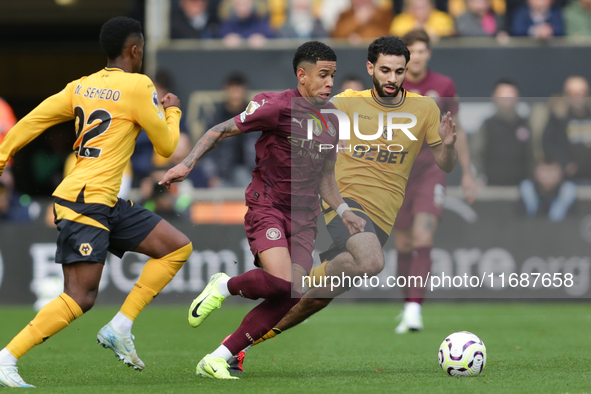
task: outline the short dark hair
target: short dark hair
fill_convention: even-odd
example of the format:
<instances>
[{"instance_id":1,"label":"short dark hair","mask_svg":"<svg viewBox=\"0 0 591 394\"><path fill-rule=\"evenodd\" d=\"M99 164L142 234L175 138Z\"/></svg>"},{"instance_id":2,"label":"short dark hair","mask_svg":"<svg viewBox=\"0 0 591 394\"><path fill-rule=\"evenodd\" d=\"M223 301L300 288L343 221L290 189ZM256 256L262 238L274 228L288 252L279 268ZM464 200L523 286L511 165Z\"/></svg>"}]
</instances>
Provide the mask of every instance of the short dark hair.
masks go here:
<instances>
[{"instance_id":1,"label":"short dark hair","mask_svg":"<svg viewBox=\"0 0 591 394\"><path fill-rule=\"evenodd\" d=\"M142 38L142 27L140 22L131 18L125 17L115 17L106 22L101 29L99 39L100 45L109 60L114 60L122 54L124 46L129 37L133 37Z\"/></svg>"},{"instance_id":2,"label":"short dark hair","mask_svg":"<svg viewBox=\"0 0 591 394\"><path fill-rule=\"evenodd\" d=\"M518 85L512 80L508 78L502 78L498 80L497 80L494 86L494 87L493 91L497 89L500 85L508 85L512 86L516 89L519 90Z\"/></svg>"},{"instance_id":3,"label":"short dark hair","mask_svg":"<svg viewBox=\"0 0 591 394\"><path fill-rule=\"evenodd\" d=\"M426 44L427 48L430 48L430 38L426 31L421 29L417 29L419 30L413 30L409 32L402 37L402 40L406 43L407 47L412 45L416 42L423 42Z\"/></svg>"},{"instance_id":4,"label":"short dark hair","mask_svg":"<svg viewBox=\"0 0 591 394\"><path fill-rule=\"evenodd\" d=\"M318 41L311 41L303 44L297 49L293 59L293 63L294 73L297 73L299 66L302 62L306 62L316 64L317 61L337 61L336 53L327 45Z\"/></svg>"},{"instance_id":5,"label":"short dark hair","mask_svg":"<svg viewBox=\"0 0 591 394\"><path fill-rule=\"evenodd\" d=\"M247 84L247 78L242 72L236 71L227 75L224 82L224 86L246 86Z\"/></svg>"},{"instance_id":6,"label":"short dark hair","mask_svg":"<svg viewBox=\"0 0 591 394\"><path fill-rule=\"evenodd\" d=\"M399 37L395 36L383 36L373 41L369 46L368 51L368 61L375 65L380 54L387 55L404 56L407 64L410 59L410 52L408 49L406 44Z\"/></svg>"}]
</instances>

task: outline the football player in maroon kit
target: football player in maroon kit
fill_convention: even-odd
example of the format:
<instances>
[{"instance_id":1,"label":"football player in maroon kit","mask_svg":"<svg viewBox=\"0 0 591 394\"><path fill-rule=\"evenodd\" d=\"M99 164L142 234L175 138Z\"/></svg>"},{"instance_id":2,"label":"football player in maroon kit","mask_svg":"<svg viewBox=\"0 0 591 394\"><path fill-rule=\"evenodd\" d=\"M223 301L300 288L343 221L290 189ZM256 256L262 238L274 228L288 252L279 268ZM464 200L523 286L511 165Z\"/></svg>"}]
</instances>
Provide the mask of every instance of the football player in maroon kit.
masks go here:
<instances>
[{"instance_id":1,"label":"football player in maroon kit","mask_svg":"<svg viewBox=\"0 0 591 394\"><path fill-rule=\"evenodd\" d=\"M279 93L262 93L254 97L243 113L208 130L183 162L167 172L159 184L167 185L184 180L197 161L224 138L246 132L263 131L256 144L256 166L253 172L253 179L245 193L248 210L245 216L245 230L258 268L231 278L224 273L214 274L205 289L193 302L189 310L189 322L194 327L198 326L232 294L255 300L261 298L265 300L247 314L238 329L213 352L205 356L197 366L197 375L219 379L237 379L229 374L227 362L232 356L253 343L274 327L301 297L301 280L296 279L308 274L313 264L312 256L317 229L317 218L320 212L318 195L338 213L351 235L358 237L360 242L377 245L372 250L381 250L375 233L364 232L366 221L353 213L340 195L335 178L336 149L322 149L321 146L338 146L337 118L333 114L323 114L325 122L318 122L314 128L314 138L307 139L307 120L311 119L323 109L336 109L328 100L333 86L336 69L336 54L329 46L313 40L300 46L294 56L293 65L298 81L297 88ZM361 261L370 261L372 256L358 256Z\"/></svg>"},{"instance_id":2,"label":"football player in maroon kit","mask_svg":"<svg viewBox=\"0 0 591 394\"><path fill-rule=\"evenodd\" d=\"M423 144L411 170L406 189L405 199L396 219L394 229L396 248L398 255L398 276L421 276L425 281L432 263L430 255L439 218L441 218L445 195L446 175L437 165L427 144ZM476 184L472 173L466 135L459 127L457 93L452 79L429 69L428 65L431 55L429 35L424 30L414 30L401 37L406 43L411 53L407 74L403 86L407 91L434 98L443 113L451 112L453 121L457 126L457 138L456 147L463 174L461 183L465 199L471 204L475 200ZM405 305L399 325L395 329L396 333L401 334L411 331L421 331L423 327L421 308L426 288L409 286L404 288Z\"/></svg>"}]
</instances>

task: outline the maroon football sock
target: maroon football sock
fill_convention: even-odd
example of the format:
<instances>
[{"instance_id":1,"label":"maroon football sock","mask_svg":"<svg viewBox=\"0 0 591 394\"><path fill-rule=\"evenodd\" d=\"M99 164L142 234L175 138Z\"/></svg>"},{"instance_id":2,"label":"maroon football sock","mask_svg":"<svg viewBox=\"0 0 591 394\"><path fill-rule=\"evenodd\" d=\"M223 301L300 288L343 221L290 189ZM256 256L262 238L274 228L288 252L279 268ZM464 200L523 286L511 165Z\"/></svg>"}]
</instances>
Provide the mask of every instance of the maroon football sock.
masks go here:
<instances>
[{"instance_id":1,"label":"maroon football sock","mask_svg":"<svg viewBox=\"0 0 591 394\"><path fill-rule=\"evenodd\" d=\"M264 335L278 323L293 306L297 304L300 298L292 298L290 293L288 296L280 300L271 301L265 300L247 314L238 328L232 335L225 340L223 344L229 349L232 354L236 354L253 343Z\"/></svg>"},{"instance_id":2,"label":"maroon football sock","mask_svg":"<svg viewBox=\"0 0 591 394\"><path fill-rule=\"evenodd\" d=\"M421 248L418 248L413 251L413 258L409 273L409 276L420 276L422 279L422 284L424 285L427 276L431 269L432 260L430 255L431 251L431 247L425 247ZM422 303L426 289L426 286L420 287L422 286L409 286L408 291L407 302L413 302ZM421 285L421 282L417 281L417 285Z\"/></svg>"},{"instance_id":3,"label":"maroon football sock","mask_svg":"<svg viewBox=\"0 0 591 394\"><path fill-rule=\"evenodd\" d=\"M407 279L409 274L412 262L412 253L405 253L397 252L397 277L403 277ZM408 297L408 289L405 285L402 289L403 295L405 299Z\"/></svg>"},{"instance_id":4,"label":"maroon football sock","mask_svg":"<svg viewBox=\"0 0 591 394\"><path fill-rule=\"evenodd\" d=\"M228 282L228 289L231 295L239 295L246 298L255 300L261 298L269 300L282 299L286 293L289 298L291 290L291 283L267 273L261 269L253 269L242 274L231 278Z\"/></svg>"}]
</instances>

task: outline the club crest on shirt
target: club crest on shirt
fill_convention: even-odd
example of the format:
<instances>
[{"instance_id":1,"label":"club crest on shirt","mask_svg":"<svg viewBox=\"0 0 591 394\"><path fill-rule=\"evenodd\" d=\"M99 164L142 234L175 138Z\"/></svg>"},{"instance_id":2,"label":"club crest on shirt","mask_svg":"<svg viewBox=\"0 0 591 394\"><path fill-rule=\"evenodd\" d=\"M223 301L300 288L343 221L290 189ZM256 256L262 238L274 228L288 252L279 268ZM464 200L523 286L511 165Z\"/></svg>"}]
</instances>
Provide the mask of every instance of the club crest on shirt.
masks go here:
<instances>
[{"instance_id":1,"label":"club crest on shirt","mask_svg":"<svg viewBox=\"0 0 591 394\"><path fill-rule=\"evenodd\" d=\"M336 134L336 129L332 122L329 120L328 122L327 120L328 131L330 135L334 137Z\"/></svg>"},{"instance_id":2,"label":"club crest on shirt","mask_svg":"<svg viewBox=\"0 0 591 394\"><path fill-rule=\"evenodd\" d=\"M319 126L319 121L314 121L310 120L308 121L309 123L311 122L313 126L313 130L314 135L318 136L322 133L322 129L320 125Z\"/></svg>"},{"instance_id":3,"label":"club crest on shirt","mask_svg":"<svg viewBox=\"0 0 591 394\"><path fill-rule=\"evenodd\" d=\"M281 232L279 229L275 228L269 228L266 233L266 237L270 240L277 240L281 238Z\"/></svg>"}]
</instances>

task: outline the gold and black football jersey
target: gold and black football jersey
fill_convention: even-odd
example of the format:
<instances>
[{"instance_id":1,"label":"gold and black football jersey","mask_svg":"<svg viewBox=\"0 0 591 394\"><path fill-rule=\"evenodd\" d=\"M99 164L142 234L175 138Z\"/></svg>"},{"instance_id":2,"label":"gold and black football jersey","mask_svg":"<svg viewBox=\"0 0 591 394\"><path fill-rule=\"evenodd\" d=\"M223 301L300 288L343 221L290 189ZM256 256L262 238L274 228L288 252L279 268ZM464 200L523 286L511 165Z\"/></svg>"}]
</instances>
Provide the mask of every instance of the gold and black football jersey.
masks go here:
<instances>
[{"instance_id":1,"label":"gold and black football jersey","mask_svg":"<svg viewBox=\"0 0 591 394\"><path fill-rule=\"evenodd\" d=\"M341 196L355 200L361 204L373 222L386 232L390 233L403 200L409 173L424 140L432 147L442 144L438 129L440 121L440 111L433 99L402 90L402 99L397 104L388 104L373 95L373 90L355 91L349 89L333 98L332 102L338 109L346 114L350 121L350 139L340 143L344 147L337 156L336 177ZM390 125L390 135L388 135L388 125Z\"/></svg>"},{"instance_id":2,"label":"gold and black football jersey","mask_svg":"<svg viewBox=\"0 0 591 394\"><path fill-rule=\"evenodd\" d=\"M106 68L98 72L70 83L60 92L48 98L15 125L0 146L0 171L4 169L9 158L49 127L62 122L74 119L76 138L73 148L77 155L75 165L54 192L53 196L74 202L97 203L112 206L116 203L122 176L134 150L136 139L141 129L145 129L156 151L163 156L170 157L178 145L181 110L176 107L169 107L165 110L159 102L155 88L150 78L142 74L128 73L118 68Z\"/></svg>"}]
</instances>

